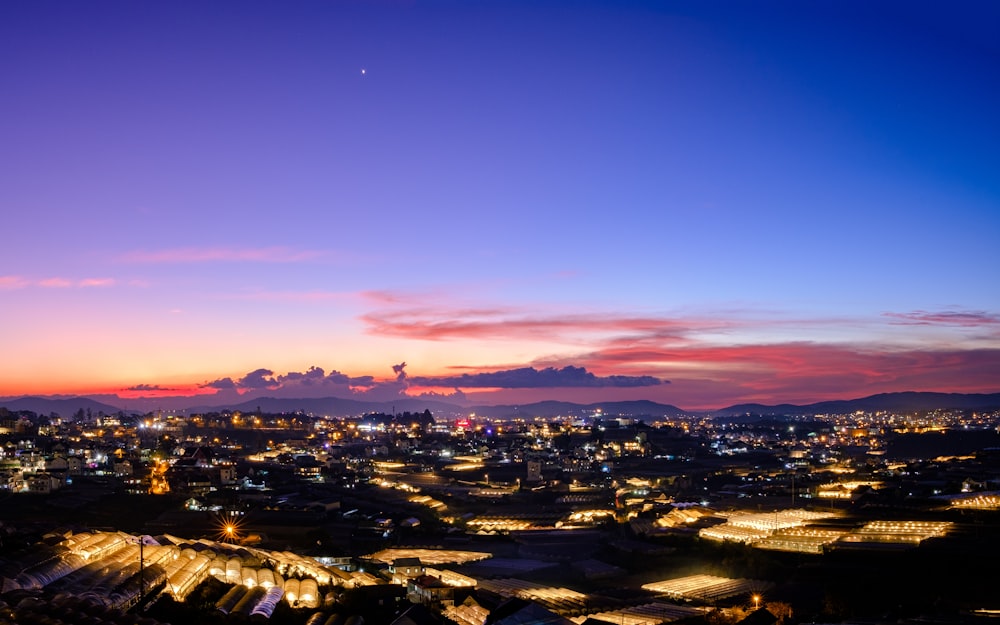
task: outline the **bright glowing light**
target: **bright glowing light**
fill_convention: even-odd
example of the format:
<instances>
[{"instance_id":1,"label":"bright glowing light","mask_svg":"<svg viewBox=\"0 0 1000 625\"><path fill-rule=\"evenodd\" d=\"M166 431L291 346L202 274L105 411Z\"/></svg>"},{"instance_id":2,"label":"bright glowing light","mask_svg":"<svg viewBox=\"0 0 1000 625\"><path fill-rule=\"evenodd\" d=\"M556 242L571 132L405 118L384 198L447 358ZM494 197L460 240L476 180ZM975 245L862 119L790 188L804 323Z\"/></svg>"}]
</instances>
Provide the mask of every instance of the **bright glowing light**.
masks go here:
<instances>
[{"instance_id":1,"label":"bright glowing light","mask_svg":"<svg viewBox=\"0 0 1000 625\"><path fill-rule=\"evenodd\" d=\"M769 588L772 584L759 580L726 578L707 574L696 574L689 576L660 581L643 585L643 589L677 599L694 599L702 601L716 601L750 592L754 589Z\"/></svg>"},{"instance_id":2,"label":"bright glowing light","mask_svg":"<svg viewBox=\"0 0 1000 625\"><path fill-rule=\"evenodd\" d=\"M237 543L243 538L241 535L241 528L242 520L238 515L230 513L220 516L218 523L218 530L217 539L220 542Z\"/></svg>"},{"instance_id":3,"label":"bright glowing light","mask_svg":"<svg viewBox=\"0 0 1000 625\"><path fill-rule=\"evenodd\" d=\"M398 549L388 549L364 556L368 559L375 560L389 564L400 558L419 558L422 564L429 566L437 566L445 564L461 564L483 560L491 557L491 553L464 551L431 549L413 548L402 548Z\"/></svg>"}]
</instances>

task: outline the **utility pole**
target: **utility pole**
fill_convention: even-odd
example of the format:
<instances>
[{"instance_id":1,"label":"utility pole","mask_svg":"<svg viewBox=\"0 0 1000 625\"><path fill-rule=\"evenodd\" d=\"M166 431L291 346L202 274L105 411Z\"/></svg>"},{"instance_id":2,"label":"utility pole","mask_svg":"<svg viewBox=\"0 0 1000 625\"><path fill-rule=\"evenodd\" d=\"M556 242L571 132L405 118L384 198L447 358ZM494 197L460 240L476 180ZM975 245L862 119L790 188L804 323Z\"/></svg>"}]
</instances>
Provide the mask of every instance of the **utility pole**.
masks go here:
<instances>
[{"instance_id":1,"label":"utility pole","mask_svg":"<svg viewBox=\"0 0 1000 625\"><path fill-rule=\"evenodd\" d=\"M139 574L139 582L140 586L139 593L139 610L141 613L143 609L144 593L145 588L144 579L144 541L143 536L139 535L139 561L140 565Z\"/></svg>"}]
</instances>

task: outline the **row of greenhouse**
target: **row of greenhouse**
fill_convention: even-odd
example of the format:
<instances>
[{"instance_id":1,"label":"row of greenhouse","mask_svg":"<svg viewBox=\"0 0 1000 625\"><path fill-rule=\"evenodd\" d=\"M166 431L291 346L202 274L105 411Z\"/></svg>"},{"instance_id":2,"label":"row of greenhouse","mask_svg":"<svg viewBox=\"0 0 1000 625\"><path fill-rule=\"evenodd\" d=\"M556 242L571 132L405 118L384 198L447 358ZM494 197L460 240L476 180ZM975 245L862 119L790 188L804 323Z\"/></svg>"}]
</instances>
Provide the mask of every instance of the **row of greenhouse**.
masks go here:
<instances>
[{"instance_id":1,"label":"row of greenhouse","mask_svg":"<svg viewBox=\"0 0 1000 625\"><path fill-rule=\"evenodd\" d=\"M320 601L320 585L350 583L350 576L337 569L328 568L311 559L291 553L249 549L207 541L187 541L169 536L139 538L120 532L81 532L64 537L52 537L50 542L0 560L0 591L44 592L45 596L63 595L80 597L108 609L124 610L134 605L148 592L165 592L180 602L209 577L234 586L226 596L237 600L219 606L224 611L243 611L247 614L269 618L278 602L284 600L295 607L318 608Z\"/></svg>"},{"instance_id":2,"label":"row of greenhouse","mask_svg":"<svg viewBox=\"0 0 1000 625\"><path fill-rule=\"evenodd\" d=\"M300 580L292 578L284 581L281 585L272 584L268 586L236 584L215 604L217 609L226 614L237 612L249 614L262 605L271 605L267 610L269 615L279 600L285 599L292 607L317 608L320 602L319 587L314 579L306 579Z\"/></svg>"}]
</instances>

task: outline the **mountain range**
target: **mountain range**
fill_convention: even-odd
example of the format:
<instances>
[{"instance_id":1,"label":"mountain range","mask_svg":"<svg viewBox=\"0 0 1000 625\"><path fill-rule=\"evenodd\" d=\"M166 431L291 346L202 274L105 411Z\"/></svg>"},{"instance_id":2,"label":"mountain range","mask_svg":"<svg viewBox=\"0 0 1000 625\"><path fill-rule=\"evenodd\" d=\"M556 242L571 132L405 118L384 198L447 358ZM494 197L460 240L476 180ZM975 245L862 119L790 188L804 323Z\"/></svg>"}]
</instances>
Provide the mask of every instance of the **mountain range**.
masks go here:
<instances>
[{"instance_id":1,"label":"mountain range","mask_svg":"<svg viewBox=\"0 0 1000 625\"><path fill-rule=\"evenodd\" d=\"M809 415L883 410L905 412L941 409L978 410L1000 409L1000 393L973 394L917 392L881 393L858 399L819 402L805 405L782 404L770 405L747 403L712 411L687 411L676 406L644 400L583 404L559 401L545 401L522 405L496 405L462 406L439 400L404 397L388 402L376 402L332 397L299 399L261 397L226 406L191 406L182 411L188 413L210 412L228 409L249 412L260 410L265 413L301 412L320 415L347 416L376 412L389 413L430 411L436 416L453 417L473 414L498 418L571 415L592 417L599 412L611 416L659 417L668 416ZM43 415L55 414L68 418L81 409L93 413L114 414L124 409L128 412L139 412L86 397L21 397L17 398L0 398L0 407L13 411L29 411Z\"/></svg>"},{"instance_id":2,"label":"mountain range","mask_svg":"<svg viewBox=\"0 0 1000 625\"><path fill-rule=\"evenodd\" d=\"M1000 408L1000 393L982 394L971 394L924 392L914 392L883 393L857 399L826 401L803 405L782 404L773 406L758 404L741 404L711 412L716 415L725 416L742 414L785 415L843 414L856 411L878 411L882 410L902 412L921 411L940 409L963 410L986 410Z\"/></svg>"}]
</instances>

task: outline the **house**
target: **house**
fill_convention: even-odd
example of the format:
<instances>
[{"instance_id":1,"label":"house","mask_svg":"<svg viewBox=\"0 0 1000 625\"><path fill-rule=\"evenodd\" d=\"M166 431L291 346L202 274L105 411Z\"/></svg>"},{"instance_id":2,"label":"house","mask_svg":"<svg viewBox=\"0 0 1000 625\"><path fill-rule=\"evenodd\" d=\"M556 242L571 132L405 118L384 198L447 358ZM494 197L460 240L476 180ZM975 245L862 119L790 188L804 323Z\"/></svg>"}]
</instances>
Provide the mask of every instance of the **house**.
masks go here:
<instances>
[{"instance_id":1,"label":"house","mask_svg":"<svg viewBox=\"0 0 1000 625\"><path fill-rule=\"evenodd\" d=\"M26 478L28 490L33 493L48 494L58 489L63 485L63 481L56 476L48 473L36 473Z\"/></svg>"},{"instance_id":2,"label":"house","mask_svg":"<svg viewBox=\"0 0 1000 625\"><path fill-rule=\"evenodd\" d=\"M425 574L422 574L407 580L407 597L411 602L428 606L443 606L448 607L453 605L453 588L443 582L440 578Z\"/></svg>"},{"instance_id":3,"label":"house","mask_svg":"<svg viewBox=\"0 0 1000 625\"><path fill-rule=\"evenodd\" d=\"M392 575L393 583L403 584L407 583L406 579L417 577L424 573L424 568L418 557L406 557L404 558L396 558L389 567L389 571Z\"/></svg>"}]
</instances>

